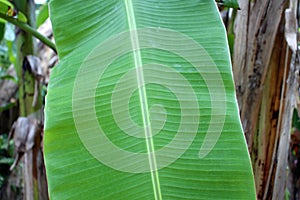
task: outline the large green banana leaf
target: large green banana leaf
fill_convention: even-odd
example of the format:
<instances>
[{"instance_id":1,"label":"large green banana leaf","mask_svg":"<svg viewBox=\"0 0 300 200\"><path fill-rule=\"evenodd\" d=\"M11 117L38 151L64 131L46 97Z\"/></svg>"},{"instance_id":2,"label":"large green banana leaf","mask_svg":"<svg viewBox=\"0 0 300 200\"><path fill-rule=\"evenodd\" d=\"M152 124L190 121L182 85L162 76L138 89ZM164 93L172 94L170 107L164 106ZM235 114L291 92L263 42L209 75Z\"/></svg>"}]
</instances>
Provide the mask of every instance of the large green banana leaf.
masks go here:
<instances>
[{"instance_id":1,"label":"large green banana leaf","mask_svg":"<svg viewBox=\"0 0 300 200\"><path fill-rule=\"evenodd\" d=\"M239 199L255 199L254 181L249 157L238 114L225 31L214 0L89 0L84 1L64 0L51 0L50 5L50 14L60 62L52 72L46 100L45 117L45 157L50 195L51 199L126 199Z\"/></svg>"}]
</instances>

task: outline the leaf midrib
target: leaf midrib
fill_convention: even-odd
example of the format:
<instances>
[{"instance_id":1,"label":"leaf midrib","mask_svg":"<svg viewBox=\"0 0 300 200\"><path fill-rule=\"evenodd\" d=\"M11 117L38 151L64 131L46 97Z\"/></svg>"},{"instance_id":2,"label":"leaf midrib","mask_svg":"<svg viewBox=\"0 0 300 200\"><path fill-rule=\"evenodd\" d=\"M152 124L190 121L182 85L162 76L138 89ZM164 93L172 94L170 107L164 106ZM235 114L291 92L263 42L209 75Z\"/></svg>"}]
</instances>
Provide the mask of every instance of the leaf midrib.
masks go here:
<instances>
[{"instance_id":1,"label":"leaf midrib","mask_svg":"<svg viewBox=\"0 0 300 200\"><path fill-rule=\"evenodd\" d=\"M148 106L146 90L144 86L145 80L144 82L144 77L142 67L142 61L139 42L138 33L135 20L135 16L133 7L132 0L125 0L125 3L129 28L130 34L131 43L133 51L134 62L136 71L138 89L142 115L145 137L147 147L147 151L150 169L155 200L161 200L162 198L161 193L158 173L157 168L157 164L155 154L155 149L153 144L151 124L150 120L150 116Z\"/></svg>"}]
</instances>

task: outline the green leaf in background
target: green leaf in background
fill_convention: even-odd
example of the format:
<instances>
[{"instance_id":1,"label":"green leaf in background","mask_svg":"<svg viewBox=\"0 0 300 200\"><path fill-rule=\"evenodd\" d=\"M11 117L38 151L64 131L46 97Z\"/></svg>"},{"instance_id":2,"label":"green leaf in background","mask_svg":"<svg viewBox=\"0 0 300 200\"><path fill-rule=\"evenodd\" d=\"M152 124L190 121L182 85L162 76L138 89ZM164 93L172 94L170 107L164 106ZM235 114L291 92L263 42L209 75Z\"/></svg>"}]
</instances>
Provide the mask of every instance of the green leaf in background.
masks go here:
<instances>
[{"instance_id":1,"label":"green leaf in background","mask_svg":"<svg viewBox=\"0 0 300 200\"><path fill-rule=\"evenodd\" d=\"M292 127L294 127L298 129L299 131L300 129L300 118L299 118L297 109L294 109L293 114L292 123Z\"/></svg>"},{"instance_id":2,"label":"green leaf in background","mask_svg":"<svg viewBox=\"0 0 300 200\"><path fill-rule=\"evenodd\" d=\"M16 58L14 50L15 38L14 25L10 23L6 23L4 37L5 41L6 39L7 52L9 57L9 61L14 64L15 64L16 60Z\"/></svg>"},{"instance_id":3,"label":"green leaf in background","mask_svg":"<svg viewBox=\"0 0 300 200\"><path fill-rule=\"evenodd\" d=\"M233 55L234 47L234 43L235 35L231 33L228 33L227 35L228 43L230 51L230 54Z\"/></svg>"},{"instance_id":4,"label":"green leaf in background","mask_svg":"<svg viewBox=\"0 0 300 200\"><path fill-rule=\"evenodd\" d=\"M14 161L14 159L12 158L0 158L0 166L1 164L5 164L12 165Z\"/></svg>"},{"instance_id":5,"label":"green leaf in background","mask_svg":"<svg viewBox=\"0 0 300 200\"><path fill-rule=\"evenodd\" d=\"M226 7L236 9L240 9L239 7L238 0L217 0L215 1L222 5Z\"/></svg>"},{"instance_id":6,"label":"green leaf in background","mask_svg":"<svg viewBox=\"0 0 300 200\"><path fill-rule=\"evenodd\" d=\"M0 81L2 78L2 80L4 79L8 80L12 80L13 82L17 83L17 82L16 78L10 75L4 75L0 74Z\"/></svg>"},{"instance_id":7,"label":"green leaf in background","mask_svg":"<svg viewBox=\"0 0 300 200\"><path fill-rule=\"evenodd\" d=\"M45 22L49 16L49 14L48 3L47 3L43 5L42 5L39 10L36 20L36 24L37 28Z\"/></svg>"},{"instance_id":8,"label":"green leaf in background","mask_svg":"<svg viewBox=\"0 0 300 200\"><path fill-rule=\"evenodd\" d=\"M13 11L14 7L12 3L11 3L7 0L0 0L0 13L6 14L10 16L12 15L11 12Z\"/></svg>"},{"instance_id":9,"label":"green leaf in background","mask_svg":"<svg viewBox=\"0 0 300 200\"><path fill-rule=\"evenodd\" d=\"M51 0L50 5L50 14L60 62L52 71L46 99L45 118L45 158L49 189L50 199L138 199L256 199L252 170L245 140L239 119L237 101L236 101L226 34L214 1L202 0L183 1L179 0L109 0L89 0L85 1L63 0Z\"/></svg>"},{"instance_id":10,"label":"green leaf in background","mask_svg":"<svg viewBox=\"0 0 300 200\"><path fill-rule=\"evenodd\" d=\"M8 52L7 54L8 49L4 41L2 42L5 44L1 45L0 46L0 67L1 65L0 70L0 74L1 74L6 71L9 67L11 63L9 59L9 57Z\"/></svg>"},{"instance_id":11,"label":"green leaf in background","mask_svg":"<svg viewBox=\"0 0 300 200\"><path fill-rule=\"evenodd\" d=\"M8 104L0 105L0 112L2 112L11 108L17 104L15 103L6 103Z\"/></svg>"},{"instance_id":12,"label":"green leaf in background","mask_svg":"<svg viewBox=\"0 0 300 200\"><path fill-rule=\"evenodd\" d=\"M24 23L27 23L27 19L26 17L22 12L18 11L15 10L13 4L11 3L7 0L0 0L0 13L4 14L11 17L17 16L16 18L20 21Z\"/></svg>"},{"instance_id":13,"label":"green leaf in background","mask_svg":"<svg viewBox=\"0 0 300 200\"><path fill-rule=\"evenodd\" d=\"M238 0L223 0L224 6L229 7L236 9L240 9L239 8Z\"/></svg>"},{"instance_id":14,"label":"green leaf in background","mask_svg":"<svg viewBox=\"0 0 300 200\"><path fill-rule=\"evenodd\" d=\"M28 20L26 16L20 11L18 11L17 15L17 19L20 21L24 23L27 23Z\"/></svg>"},{"instance_id":15,"label":"green leaf in background","mask_svg":"<svg viewBox=\"0 0 300 200\"><path fill-rule=\"evenodd\" d=\"M0 21L0 42L1 42L4 36L5 30L5 22L4 21Z\"/></svg>"}]
</instances>

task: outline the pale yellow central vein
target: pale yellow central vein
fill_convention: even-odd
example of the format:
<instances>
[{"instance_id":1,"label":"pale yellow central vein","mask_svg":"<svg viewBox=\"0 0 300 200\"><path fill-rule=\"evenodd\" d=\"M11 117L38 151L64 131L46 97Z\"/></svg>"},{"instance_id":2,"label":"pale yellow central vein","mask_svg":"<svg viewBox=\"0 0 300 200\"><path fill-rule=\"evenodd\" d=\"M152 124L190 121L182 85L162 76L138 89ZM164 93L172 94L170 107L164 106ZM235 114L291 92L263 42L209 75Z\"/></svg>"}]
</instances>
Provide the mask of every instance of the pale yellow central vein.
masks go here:
<instances>
[{"instance_id":1,"label":"pale yellow central vein","mask_svg":"<svg viewBox=\"0 0 300 200\"><path fill-rule=\"evenodd\" d=\"M162 200L161 193L159 179L157 168L157 164L155 154L155 150L152 137L152 132L149 112L148 107L147 97L146 90L144 86L144 76L142 66L142 62L139 41L138 34L136 26L134 11L132 3L132 0L125 0L128 22L130 31L131 41L133 52L134 62L136 71L137 81L139 93L141 108L142 115L144 127L145 136L147 148L149 164L151 172L152 183L153 185L154 195L156 200Z\"/></svg>"}]
</instances>

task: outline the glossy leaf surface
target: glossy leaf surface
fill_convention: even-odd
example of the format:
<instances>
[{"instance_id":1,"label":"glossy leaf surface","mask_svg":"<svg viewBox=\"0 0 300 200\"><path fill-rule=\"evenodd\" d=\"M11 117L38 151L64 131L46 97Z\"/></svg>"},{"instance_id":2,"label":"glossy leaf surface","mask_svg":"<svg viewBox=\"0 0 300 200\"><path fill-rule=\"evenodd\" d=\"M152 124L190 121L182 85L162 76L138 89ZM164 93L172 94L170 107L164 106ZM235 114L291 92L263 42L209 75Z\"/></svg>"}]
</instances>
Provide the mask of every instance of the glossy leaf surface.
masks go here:
<instances>
[{"instance_id":1,"label":"glossy leaf surface","mask_svg":"<svg viewBox=\"0 0 300 200\"><path fill-rule=\"evenodd\" d=\"M233 83L229 53L225 31L214 1L200 0L183 1L179 0L140 0L92 0L83 1L63 0L51 0L50 5L50 15L60 60L59 64L52 72L46 100L45 118L45 156L50 195L54 199L255 199L253 177L246 145L239 119Z\"/></svg>"}]
</instances>

